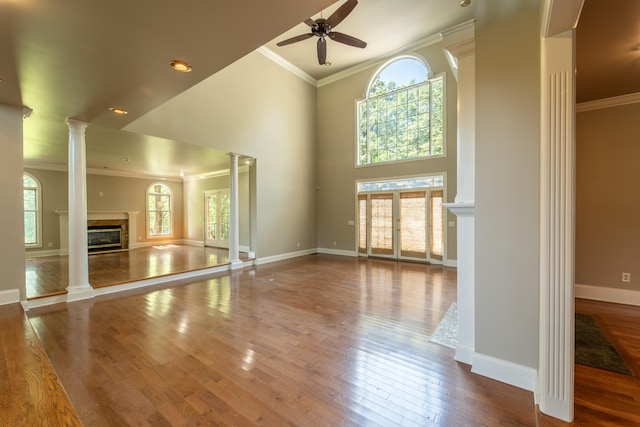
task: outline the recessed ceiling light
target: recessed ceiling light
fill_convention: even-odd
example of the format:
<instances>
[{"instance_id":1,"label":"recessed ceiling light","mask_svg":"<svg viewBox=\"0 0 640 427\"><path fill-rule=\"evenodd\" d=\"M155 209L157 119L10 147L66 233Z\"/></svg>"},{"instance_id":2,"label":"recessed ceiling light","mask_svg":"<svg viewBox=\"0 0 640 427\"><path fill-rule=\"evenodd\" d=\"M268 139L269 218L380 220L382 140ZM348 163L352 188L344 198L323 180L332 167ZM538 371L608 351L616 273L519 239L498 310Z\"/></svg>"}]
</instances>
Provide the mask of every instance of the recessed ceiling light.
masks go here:
<instances>
[{"instance_id":1,"label":"recessed ceiling light","mask_svg":"<svg viewBox=\"0 0 640 427\"><path fill-rule=\"evenodd\" d=\"M129 112L121 108L115 107L110 107L109 109L115 114L120 115L125 115Z\"/></svg>"},{"instance_id":2,"label":"recessed ceiling light","mask_svg":"<svg viewBox=\"0 0 640 427\"><path fill-rule=\"evenodd\" d=\"M332 65L332 63L328 61L327 61L323 64L328 67Z\"/></svg>"},{"instance_id":3,"label":"recessed ceiling light","mask_svg":"<svg viewBox=\"0 0 640 427\"><path fill-rule=\"evenodd\" d=\"M472 0L463 0L460 2L460 6L463 7L465 7L469 5L470 5L471 1Z\"/></svg>"},{"instance_id":4,"label":"recessed ceiling light","mask_svg":"<svg viewBox=\"0 0 640 427\"><path fill-rule=\"evenodd\" d=\"M192 66L188 63L184 61L178 60L172 60L170 64L172 68L177 71L186 73L192 71Z\"/></svg>"}]
</instances>

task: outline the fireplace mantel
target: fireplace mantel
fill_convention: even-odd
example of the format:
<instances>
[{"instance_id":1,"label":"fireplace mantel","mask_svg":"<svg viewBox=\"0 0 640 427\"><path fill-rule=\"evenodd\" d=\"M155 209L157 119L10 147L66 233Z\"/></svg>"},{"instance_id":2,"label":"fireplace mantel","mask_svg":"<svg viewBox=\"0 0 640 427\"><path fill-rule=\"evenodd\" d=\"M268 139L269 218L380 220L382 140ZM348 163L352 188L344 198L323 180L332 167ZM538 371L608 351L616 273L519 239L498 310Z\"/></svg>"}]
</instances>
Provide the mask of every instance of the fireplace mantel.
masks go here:
<instances>
[{"instance_id":1,"label":"fireplace mantel","mask_svg":"<svg viewBox=\"0 0 640 427\"><path fill-rule=\"evenodd\" d=\"M119 220L123 219L128 220L129 236L128 248L132 249L136 247L136 242L137 230L136 232L137 216L140 211L87 211L87 220ZM54 211L59 216L61 252L68 252L68 211Z\"/></svg>"}]
</instances>

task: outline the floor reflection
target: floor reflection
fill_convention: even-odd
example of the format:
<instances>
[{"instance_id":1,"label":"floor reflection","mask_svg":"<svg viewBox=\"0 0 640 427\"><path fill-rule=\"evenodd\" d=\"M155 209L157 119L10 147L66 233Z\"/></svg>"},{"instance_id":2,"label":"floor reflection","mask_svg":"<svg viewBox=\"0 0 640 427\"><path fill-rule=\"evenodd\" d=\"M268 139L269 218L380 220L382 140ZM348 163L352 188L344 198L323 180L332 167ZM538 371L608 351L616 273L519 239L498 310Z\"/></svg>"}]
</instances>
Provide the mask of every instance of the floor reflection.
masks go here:
<instances>
[{"instance_id":1,"label":"floor reflection","mask_svg":"<svg viewBox=\"0 0 640 427\"><path fill-rule=\"evenodd\" d=\"M138 248L126 251L95 254L89 255L89 282L94 288L102 287L211 267L227 264L229 259L227 249L181 245L158 245L153 247ZM27 298L34 298L65 293L68 285L68 256L54 256L50 257L27 258L25 272ZM248 260L247 253L240 253L241 260Z\"/></svg>"}]
</instances>

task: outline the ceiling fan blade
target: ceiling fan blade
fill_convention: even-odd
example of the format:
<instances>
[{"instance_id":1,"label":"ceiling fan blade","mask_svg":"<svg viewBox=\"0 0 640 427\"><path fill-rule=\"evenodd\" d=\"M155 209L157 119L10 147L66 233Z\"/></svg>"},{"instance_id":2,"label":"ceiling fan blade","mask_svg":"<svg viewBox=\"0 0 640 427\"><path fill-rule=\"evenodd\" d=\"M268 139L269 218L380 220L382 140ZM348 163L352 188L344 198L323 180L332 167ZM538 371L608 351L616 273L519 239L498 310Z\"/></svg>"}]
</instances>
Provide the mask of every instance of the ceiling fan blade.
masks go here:
<instances>
[{"instance_id":1,"label":"ceiling fan blade","mask_svg":"<svg viewBox=\"0 0 640 427\"><path fill-rule=\"evenodd\" d=\"M333 31L329 33L329 37L333 40L344 44L360 48L365 48L367 45L367 43L361 40L343 33Z\"/></svg>"},{"instance_id":2,"label":"ceiling fan blade","mask_svg":"<svg viewBox=\"0 0 640 427\"><path fill-rule=\"evenodd\" d=\"M316 22L313 19L309 18L305 20L304 23L313 28L314 27L316 26Z\"/></svg>"},{"instance_id":3,"label":"ceiling fan blade","mask_svg":"<svg viewBox=\"0 0 640 427\"><path fill-rule=\"evenodd\" d=\"M313 36L313 33L309 33L297 36L296 36L282 41L277 43L277 46L282 46L286 45L305 40Z\"/></svg>"},{"instance_id":4,"label":"ceiling fan blade","mask_svg":"<svg viewBox=\"0 0 640 427\"><path fill-rule=\"evenodd\" d=\"M323 36L318 39L317 46L317 51L318 61L320 65L324 65L326 62L326 42Z\"/></svg>"},{"instance_id":5,"label":"ceiling fan blade","mask_svg":"<svg viewBox=\"0 0 640 427\"><path fill-rule=\"evenodd\" d=\"M345 19L348 14L354 9L357 4L357 0L348 0L344 4L337 9L325 22L332 28L336 26Z\"/></svg>"}]
</instances>

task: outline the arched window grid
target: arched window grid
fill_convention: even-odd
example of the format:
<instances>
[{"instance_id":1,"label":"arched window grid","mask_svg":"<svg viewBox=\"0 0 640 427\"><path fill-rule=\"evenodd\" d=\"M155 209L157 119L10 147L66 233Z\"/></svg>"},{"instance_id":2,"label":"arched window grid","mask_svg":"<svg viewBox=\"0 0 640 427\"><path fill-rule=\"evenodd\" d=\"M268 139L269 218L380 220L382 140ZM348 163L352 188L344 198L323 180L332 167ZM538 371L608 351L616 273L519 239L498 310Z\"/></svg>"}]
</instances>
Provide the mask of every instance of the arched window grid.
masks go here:
<instances>
[{"instance_id":1,"label":"arched window grid","mask_svg":"<svg viewBox=\"0 0 640 427\"><path fill-rule=\"evenodd\" d=\"M373 76L368 85L366 97L357 103L358 126L357 131L357 166L445 156L445 113L445 77L444 73L433 76L427 63L419 57L412 55L403 55L386 62ZM371 96L373 87L387 68L404 60L418 61L424 68L424 77L416 76L409 85L400 85L396 88L395 81L385 81L385 86L393 89Z\"/></svg>"},{"instance_id":2,"label":"arched window grid","mask_svg":"<svg viewBox=\"0 0 640 427\"><path fill-rule=\"evenodd\" d=\"M172 235L172 194L171 190L167 185L160 183L155 183L148 186L146 194L147 224L147 237L151 238L164 237L168 237Z\"/></svg>"}]
</instances>

